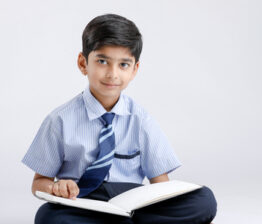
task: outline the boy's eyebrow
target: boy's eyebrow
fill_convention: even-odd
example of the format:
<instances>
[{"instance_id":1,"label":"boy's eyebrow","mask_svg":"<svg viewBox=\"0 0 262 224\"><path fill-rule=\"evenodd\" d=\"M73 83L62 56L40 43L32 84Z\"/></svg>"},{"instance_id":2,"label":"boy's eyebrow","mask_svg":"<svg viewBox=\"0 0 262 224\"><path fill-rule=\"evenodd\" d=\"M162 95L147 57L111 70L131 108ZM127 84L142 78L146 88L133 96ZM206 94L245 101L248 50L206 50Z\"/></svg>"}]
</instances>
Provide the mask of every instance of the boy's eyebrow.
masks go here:
<instances>
[{"instance_id":1,"label":"boy's eyebrow","mask_svg":"<svg viewBox=\"0 0 262 224\"><path fill-rule=\"evenodd\" d=\"M103 54L96 54L95 57L97 57L107 59L112 59L112 58L107 56ZM126 62L130 62L131 63L134 61L130 58L122 58L119 60Z\"/></svg>"}]
</instances>

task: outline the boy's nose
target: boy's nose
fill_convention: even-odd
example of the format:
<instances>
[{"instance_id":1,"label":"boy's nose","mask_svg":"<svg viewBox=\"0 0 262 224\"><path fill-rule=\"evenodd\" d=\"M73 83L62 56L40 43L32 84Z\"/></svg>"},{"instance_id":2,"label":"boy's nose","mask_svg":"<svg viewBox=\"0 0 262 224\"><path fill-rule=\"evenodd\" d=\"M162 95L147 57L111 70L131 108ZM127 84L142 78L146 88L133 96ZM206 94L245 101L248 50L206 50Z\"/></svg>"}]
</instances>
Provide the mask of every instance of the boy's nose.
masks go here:
<instances>
[{"instance_id":1,"label":"boy's nose","mask_svg":"<svg viewBox=\"0 0 262 224\"><path fill-rule=\"evenodd\" d=\"M118 70L116 66L112 66L107 70L106 77L109 78L115 79L118 77L117 73L118 75Z\"/></svg>"}]
</instances>

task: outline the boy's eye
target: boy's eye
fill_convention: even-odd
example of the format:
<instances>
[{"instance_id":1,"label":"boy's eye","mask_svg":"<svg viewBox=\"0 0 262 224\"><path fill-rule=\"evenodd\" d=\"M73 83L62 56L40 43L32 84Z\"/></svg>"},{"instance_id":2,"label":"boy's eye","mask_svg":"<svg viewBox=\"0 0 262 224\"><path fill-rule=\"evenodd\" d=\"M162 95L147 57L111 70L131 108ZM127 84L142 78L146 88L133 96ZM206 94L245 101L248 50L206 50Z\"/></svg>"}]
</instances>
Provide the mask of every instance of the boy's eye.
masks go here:
<instances>
[{"instance_id":1,"label":"boy's eye","mask_svg":"<svg viewBox=\"0 0 262 224\"><path fill-rule=\"evenodd\" d=\"M106 60L100 59L97 61L101 64L107 64Z\"/></svg>"},{"instance_id":2,"label":"boy's eye","mask_svg":"<svg viewBox=\"0 0 262 224\"><path fill-rule=\"evenodd\" d=\"M129 66L129 64L127 63L121 63L121 67L126 68L130 67Z\"/></svg>"}]
</instances>

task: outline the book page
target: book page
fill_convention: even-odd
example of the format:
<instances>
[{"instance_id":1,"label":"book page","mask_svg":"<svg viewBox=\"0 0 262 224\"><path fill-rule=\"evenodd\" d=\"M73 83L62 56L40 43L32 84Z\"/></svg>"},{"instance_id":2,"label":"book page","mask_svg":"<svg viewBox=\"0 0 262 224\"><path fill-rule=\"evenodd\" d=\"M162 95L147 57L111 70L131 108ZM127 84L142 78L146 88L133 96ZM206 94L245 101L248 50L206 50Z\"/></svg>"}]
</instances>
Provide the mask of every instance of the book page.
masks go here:
<instances>
[{"instance_id":1,"label":"book page","mask_svg":"<svg viewBox=\"0 0 262 224\"><path fill-rule=\"evenodd\" d=\"M83 198L78 198L75 200L59 197L49 194L45 192L36 191L36 197L40 199L45 200L49 202L56 203L69 206L75 207L92 210L96 211L103 212L120 215L129 217L131 215L123 209L120 208L114 205L104 201L95 200Z\"/></svg>"},{"instance_id":2,"label":"book page","mask_svg":"<svg viewBox=\"0 0 262 224\"><path fill-rule=\"evenodd\" d=\"M200 188L203 186L195 184L176 180L171 181L163 182L160 183L150 184L135 188L125 192L109 200L110 203L116 205L114 206L120 207L129 212L136 209L167 199L173 197L192 191Z\"/></svg>"}]
</instances>

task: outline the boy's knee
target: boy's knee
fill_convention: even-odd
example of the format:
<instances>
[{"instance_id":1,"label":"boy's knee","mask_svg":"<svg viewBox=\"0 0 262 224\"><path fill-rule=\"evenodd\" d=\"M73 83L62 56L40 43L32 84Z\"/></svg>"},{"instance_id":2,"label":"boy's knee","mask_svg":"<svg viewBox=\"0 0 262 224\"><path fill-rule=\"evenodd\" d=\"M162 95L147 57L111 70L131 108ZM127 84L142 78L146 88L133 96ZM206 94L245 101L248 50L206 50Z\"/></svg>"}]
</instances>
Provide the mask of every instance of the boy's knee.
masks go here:
<instances>
[{"instance_id":1,"label":"boy's knee","mask_svg":"<svg viewBox=\"0 0 262 224\"><path fill-rule=\"evenodd\" d=\"M206 215L210 217L211 221L215 216L217 211L217 203L214 195L211 189L205 186L203 188L199 189L199 201L197 206L196 204L198 211L200 208L202 212L206 213Z\"/></svg>"},{"instance_id":2,"label":"boy's knee","mask_svg":"<svg viewBox=\"0 0 262 224\"><path fill-rule=\"evenodd\" d=\"M49 203L45 203L39 208L35 216L35 224L43 224L50 223L48 224L57 223L61 223L57 220L57 216L54 213L53 204Z\"/></svg>"}]
</instances>

